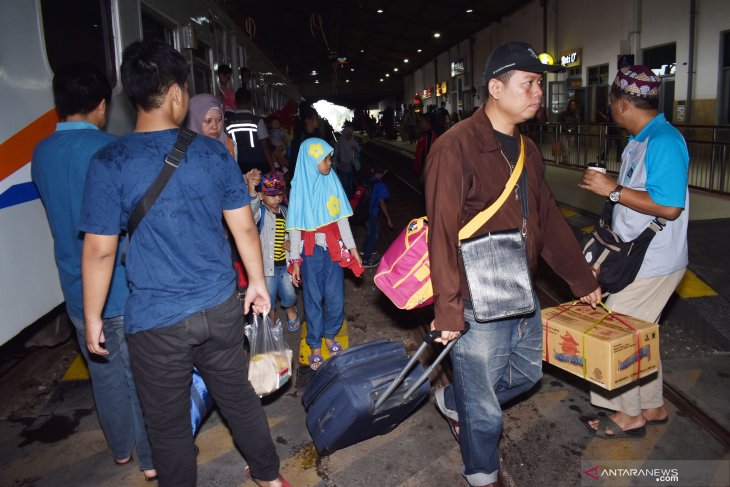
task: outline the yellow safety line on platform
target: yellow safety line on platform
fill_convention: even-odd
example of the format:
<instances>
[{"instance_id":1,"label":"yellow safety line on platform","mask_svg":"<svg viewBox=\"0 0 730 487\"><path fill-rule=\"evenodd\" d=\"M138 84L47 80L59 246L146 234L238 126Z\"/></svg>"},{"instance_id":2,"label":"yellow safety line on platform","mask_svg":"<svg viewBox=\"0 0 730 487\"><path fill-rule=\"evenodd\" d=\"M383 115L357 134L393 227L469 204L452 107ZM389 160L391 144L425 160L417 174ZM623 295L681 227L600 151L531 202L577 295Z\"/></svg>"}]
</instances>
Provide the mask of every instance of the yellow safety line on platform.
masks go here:
<instances>
[{"instance_id":1,"label":"yellow safety line on platform","mask_svg":"<svg viewBox=\"0 0 730 487\"><path fill-rule=\"evenodd\" d=\"M575 211L561 206L560 208L559 208L565 219L575 216L579 214Z\"/></svg>"},{"instance_id":2,"label":"yellow safety line on platform","mask_svg":"<svg viewBox=\"0 0 730 487\"><path fill-rule=\"evenodd\" d=\"M309 366L309 361L308 357L311 353L311 349L306 342L307 329L307 325L305 321L302 321L301 330L301 338L299 354L299 364ZM349 341L347 320L344 320L341 328L335 339L341 345L343 349L349 348ZM322 342L321 353L325 361L329 358L329 352L323 337Z\"/></svg>"},{"instance_id":3,"label":"yellow safety line on platform","mask_svg":"<svg viewBox=\"0 0 730 487\"><path fill-rule=\"evenodd\" d=\"M682 280L675 291L683 298L694 298L712 296L716 296L717 292L708 285L690 270L687 270Z\"/></svg>"},{"instance_id":4,"label":"yellow safety line on platform","mask_svg":"<svg viewBox=\"0 0 730 487\"><path fill-rule=\"evenodd\" d=\"M89 372L84 359L81 354L77 354L76 356L69 366L62 379L64 381L72 381L89 380L90 378Z\"/></svg>"},{"instance_id":5,"label":"yellow safety line on platform","mask_svg":"<svg viewBox=\"0 0 730 487\"><path fill-rule=\"evenodd\" d=\"M697 384L702 376L703 370L699 368L694 368L683 370L680 365L679 370L666 372L666 374L663 372L665 379L669 379L668 381L674 389L681 391L688 394L692 394L694 392L694 388ZM674 369L674 366L669 368Z\"/></svg>"}]
</instances>

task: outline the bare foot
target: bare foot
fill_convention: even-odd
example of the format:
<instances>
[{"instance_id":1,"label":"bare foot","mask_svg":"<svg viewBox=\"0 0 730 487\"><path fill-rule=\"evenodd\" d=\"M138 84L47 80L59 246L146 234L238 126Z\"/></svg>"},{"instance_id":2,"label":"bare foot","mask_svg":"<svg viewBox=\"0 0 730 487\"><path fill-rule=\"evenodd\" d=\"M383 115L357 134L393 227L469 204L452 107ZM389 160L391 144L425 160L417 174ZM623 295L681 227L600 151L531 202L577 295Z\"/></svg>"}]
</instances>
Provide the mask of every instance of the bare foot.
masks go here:
<instances>
[{"instance_id":1,"label":"bare foot","mask_svg":"<svg viewBox=\"0 0 730 487\"><path fill-rule=\"evenodd\" d=\"M133 460L133 456L131 455L127 456L127 457L119 459L114 459L115 463L118 465L125 465L129 463Z\"/></svg>"},{"instance_id":2,"label":"bare foot","mask_svg":"<svg viewBox=\"0 0 730 487\"><path fill-rule=\"evenodd\" d=\"M289 320L293 322L297 319L298 315L297 316L296 308L292 307L286 309L287 315Z\"/></svg>"},{"instance_id":3,"label":"bare foot","mask_svg":"<svg viewBox=\"0 0 730 487\"><path fill-rule=\"evenodd\" d=\"M309 364L311 369L316 371L323 363L323 358L321 354L321 348L312 349L312 353L309 357Z\"/></svg>"},{"instance_id":4,"label":"bare foot","mask_svg":"<svg viewBox=\"0 0 730 487\"><path fill-rule=\"evenodd\" d=\"M325 340L327 347L329 351L330 357L333 357L342 351L342 347L337 341L333 339L329 339L325 338Z\"/></svg>"},{"instance_id":5,"label":"bare foot","mask_svg":"<svg viewBox=\"0 0 730 487\"><path fill-rule=\"evenodd\" d=\"M659 406L661 407L644 409L643 408L642 413L643 418L647 421L662 421L668 417L668 413L664 406Z\"/></svg>"},{"instance_id":6,"label":"bare foot","mask_svg":"<svg viewBox=\"0 0 730 487\"><path fill-rule=\"evenodd\" d=\"M609 417L624 431L630 430L643 427L645 424L645 418L641 415L635 416L631 416L621 412L617 412ZM589 421L588 423L594 430L598 431L599 421L598 419L593 421ZM616 433L607 427L604 432L609 436Z\"/></svg>"}]
</instances>

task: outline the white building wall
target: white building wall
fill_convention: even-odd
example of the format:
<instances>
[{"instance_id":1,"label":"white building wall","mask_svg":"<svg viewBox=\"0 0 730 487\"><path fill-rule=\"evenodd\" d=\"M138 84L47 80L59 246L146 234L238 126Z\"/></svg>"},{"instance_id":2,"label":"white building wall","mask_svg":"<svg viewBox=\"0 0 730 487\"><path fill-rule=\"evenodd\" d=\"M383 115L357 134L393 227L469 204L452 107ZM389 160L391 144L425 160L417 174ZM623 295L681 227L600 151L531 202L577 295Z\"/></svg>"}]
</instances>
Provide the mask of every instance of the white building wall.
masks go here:
<instances>
[{"instance_id":1,"label":"white building wall","mask_svg":"<svg viewBox=\"0 0 730 487\"><path fill-rule=\"evenodd\" d=\"M542 8L539 1L536 0L509 16L504 18L501 23L493 23L475 34L474 57L473 62L469 64L473 70L473 77L476 93L475 106L483 103L486 90L484 79L484 69L490 53L501 44L512 41L526 42L532 45L538 52L542 51L543 35Z\"/></svg>"},{"instance_id":2,"label":"white building wall","mask_svg":"<svg viewBox=\"0 0 730 487\"><path fill-rule=\"evenodd\" d=\"M485 99L486 90L484 82L484 70L489 55L494 48L497 47L496 33L497 27L495 23L491 26L476 33L475 37L474 56L474 62L475 74L474 78L476 91L475 100L475 105L481 105Z\"/></svg>"},{"instance_id":3,"label":"white building wall","mask_svg":"<svg viewBox=\"0 0 730 487\"><path fill-rule=\"evenodd\" d=\"M642 0L641 43L641 50L668 44L675 43L676 48L675 100L686 100L688 73L690 0ZM637 52L636 63L644 62L642 56ZM655 15L655 12L664 12L664 15Z\"/></svg>"},{"instance_id":4,"label":"white building wall","mask_svg":"<svg viewBox=\"0 0 730 487\"><path fill-rule=\"evenodd\" d=\"M504 18L500 24L493 24L499 27L499 33L495 47L503 43L514 41L526 42L533 46L537 52L541 52L543 48L542 15L542 8L537 0L532 2L510 16Z\"/></svg>"},{"instance_id":5,"label":"white building wall","mask_svg":"<svg viewBox=\"0 0 730 487\"><path fill-rule=\"evenodd\" d=\"M726 0L697 0L697 19L695 28L696 36L695 63L697 68L694 82L693 97L697 99L715 99L718 95L718 81L720 58L721 33L730 30L730 2ZM686 14L689 15L689 7Z\"/></svg>"},{"instance_id":6,"label":"white building wall","mask_svg":"<svg viewBox=\"0 0 730 487\"><path fill-rule=\"evenodd\" d=\"M413 72L414 80L414 84L415 90L416 92L420 92L424 87L424 73L423 68L417 70Z\"/></svg>"},{"instance_id":7,"label":"white building wall","mask_svg":"<svg viewBox=\"0 0 730 487\"><path fill-rule=\"evenodd\" d=\"M613 2L604 2L573 0L550 1L548 28L548 50L559 64L561 54L578 49L582 50L582 60L581 64L583 81L587 79L587 67L609 63L609 73L615 72L617 64L617 54L621 54L621 40L629 39L632 28L632 0L617 0Z\"/></svg>"},{"instance_id":8,"label":"white building wall","mask_svg":"<svg viewBox=\"0 0 730 487\"><path fill-rule=\"evenodd\" d=\"M547 50L559 62L560 54L570 50L582 49L581 76L585 87L589 67L608 63L609 82L613 79L619 54L634 54L636 63L642 63L642 50L670 43L676 43L675 101L686 101L688 73L690 0L616 0L609 2L594 0L548 0ZM696 0L695 46L695 64L693 84L693 116L689 123L715 123L717 118L718 77L721 33L730 30L730 0ZM535 0L498 23L493 23L475 34L474 59L468 59L467 72L472 70L476 94L475 106L483 102L485 93L483 70L490 52L502 43L510 41L522 41L530 43L539 52L544 50L542 11L539 0ZM414 76L413 84L419 91L427 87L435 87L435 82L450 78L450 61L455 58L456 46L451 46L438 56L438 80L434 79L432 59L422 67L423 77ZM459 44L459 55L466 60L471 55L467 39ZM566 77L562 75L548 75L548 81ZM427 100L425 104L433 104L436 100Z\"/></svg>"}]
</instances>

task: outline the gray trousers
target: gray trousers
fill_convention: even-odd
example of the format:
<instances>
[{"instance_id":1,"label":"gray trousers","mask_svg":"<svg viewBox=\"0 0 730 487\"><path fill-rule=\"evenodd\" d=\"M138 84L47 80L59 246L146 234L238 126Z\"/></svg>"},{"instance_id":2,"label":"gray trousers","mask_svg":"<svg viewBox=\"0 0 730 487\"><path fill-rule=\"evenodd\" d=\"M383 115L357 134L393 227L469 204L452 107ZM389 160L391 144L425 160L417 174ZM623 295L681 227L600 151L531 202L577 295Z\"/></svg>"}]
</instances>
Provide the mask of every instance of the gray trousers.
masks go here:
<instances>
[{"instance_id":1,"label":"gray trousers","mask_svg":"<svg viewBox=\"0 0 730 487\"><path fill-rule=\"evenodd\" d=\"M637 279L623 290L615 294L610 295L606 301L607 307L615 312L624 314L650 322L657 323L666 304L684 275L686 268L668 275L645 279ZM662 370L660 361L658 372L643 378L636 382L613 391L608 391L591 384L590 399L593 405L634 416L640 415L643 409L656 408L663 405L662 382Z\"/></svg>"}]
</instances>

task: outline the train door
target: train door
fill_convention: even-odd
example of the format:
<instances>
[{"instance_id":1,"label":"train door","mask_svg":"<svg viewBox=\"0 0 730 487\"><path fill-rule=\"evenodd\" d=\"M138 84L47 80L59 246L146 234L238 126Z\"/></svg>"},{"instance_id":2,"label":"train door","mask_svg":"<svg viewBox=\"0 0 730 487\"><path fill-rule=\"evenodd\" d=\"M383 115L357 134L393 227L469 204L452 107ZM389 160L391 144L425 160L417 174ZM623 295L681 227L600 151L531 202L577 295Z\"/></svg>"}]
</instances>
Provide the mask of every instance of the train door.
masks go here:
<instances>
[{"instance_id":1,"label":"train door","mask_svg":"<svg viewBox=\"0 0 730 487\"><path fill-rule=\"evenodd\" d=\"M63 2L43 0L20 2L0 2L0 56L3 74L0 78L0 104L4 113L0 120L0 249L0 344L4 344L28 326L64 302L54 258L52 237L43 206L31 179L31 157L35 145L54 131L58 118L53 104L52 85L53 69L70 61L81 61L93 63L105 71L114 85L117 78L113 26L113 2L109 0L70 0Z\"/></svg>"}]
</instances>

